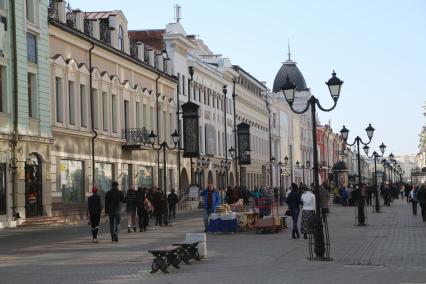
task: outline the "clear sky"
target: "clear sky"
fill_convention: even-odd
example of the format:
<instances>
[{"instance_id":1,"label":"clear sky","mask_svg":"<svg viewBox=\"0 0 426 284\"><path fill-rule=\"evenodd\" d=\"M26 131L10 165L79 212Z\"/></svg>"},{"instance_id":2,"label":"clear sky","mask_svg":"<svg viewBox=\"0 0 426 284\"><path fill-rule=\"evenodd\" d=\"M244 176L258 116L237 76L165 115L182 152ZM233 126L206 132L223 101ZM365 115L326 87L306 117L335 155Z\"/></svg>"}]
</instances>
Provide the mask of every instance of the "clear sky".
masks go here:
<instances>
[{"instance_id":1,"label":"clear sky","mask_svg":"<svg viewBox=\"0 0 426 284\"><path fill-rule=\"evenodd\" d=\"M297 63L308 85L324 106L331 106L331 99L324 83L331 75L331 71L335 69L339 78L345 81L337 108L332 112L319 114L322 123L330 119L332 128L337 133L344 123L350 131L349 141L357 135L366 138L365 128L371 123L376 130L371 147L376 150L382 141L388 146L387 155L392 151L396 155L417 153L420 130L426 121L422 107L426 100L426 0L362 0L352 1L330 0L323 1L313 0L216 0L212 1L190 0L171 1L167 0L146 1L136 0L70 0L71 7L87 11L121 9L129 22L129 29L164 28L167 23L174 21L174 4L182 6L182 23L187 33L199 35L214 52L229 58L233 64L239 65L272 88L273 80L283 61L287 59L287 44L290 39L292 57Z\"/></svg>"}]
</instances>

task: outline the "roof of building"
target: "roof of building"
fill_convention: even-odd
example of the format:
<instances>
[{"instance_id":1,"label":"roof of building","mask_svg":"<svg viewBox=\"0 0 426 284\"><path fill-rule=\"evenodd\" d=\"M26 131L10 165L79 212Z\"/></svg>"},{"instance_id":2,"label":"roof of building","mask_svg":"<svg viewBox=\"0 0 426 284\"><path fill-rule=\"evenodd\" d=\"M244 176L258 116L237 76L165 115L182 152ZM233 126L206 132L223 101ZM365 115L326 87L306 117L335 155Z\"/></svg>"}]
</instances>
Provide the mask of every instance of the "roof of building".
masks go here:
<instances>
[{"instance_id":1,"label":"roof of building","mask_svg":"<svg viewBox=\"0 0 426 284\"><path fill-rule=\"evenodd\" d=\"M85 16L89 19L91 20L100 19L107 19L111 16L115 16L123 12L120 10L115 10L113 11L101 11L89 12L85 12Z\"/></svg>"},{"instance_id":2,"label":"roof of building","mask_svg":"<svg viewBox=\"0 0 426 284\"><path fill-rule=\"evenodd\" d=\"M308 89L304 78L297 66L297 65L298 64L290 59L285 62L283 62L283 64L279 70L275 78L273 86L273 92L277 93L281 92L281 88L284 84L287 76L289 77L292 82L296 85L296 91L304 91Z\"/></svg>"},{"instance_id":3,"label":"roof of building","mask_svg":"<svg viewBox=\"0 0 426 284\"><path fill-rule=\"evenodd\" d=\"M165 47L163 38L165 31L164 29L152 29L150 30L129 30L128 33L129 37L132 42L141 42L151 47L156 50L163 50Z\"/></svg>"}]
</instances>

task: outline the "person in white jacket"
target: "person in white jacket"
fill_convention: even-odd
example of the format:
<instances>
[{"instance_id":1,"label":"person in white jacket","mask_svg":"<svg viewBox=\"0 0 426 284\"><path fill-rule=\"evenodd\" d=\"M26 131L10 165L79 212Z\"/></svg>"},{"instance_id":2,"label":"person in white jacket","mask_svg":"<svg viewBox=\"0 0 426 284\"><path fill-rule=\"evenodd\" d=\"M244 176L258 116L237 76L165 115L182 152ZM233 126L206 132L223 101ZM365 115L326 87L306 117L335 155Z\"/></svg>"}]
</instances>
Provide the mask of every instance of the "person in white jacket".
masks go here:
<instances>
[{"instance_id":1,"label":"person in white jacket","mask_svg":"<svg viewBox=\"0 0 426 284\"><path fill-rule=\"evenodd\" d=\"M315 196L310 189L306 189L308 190L305 190L301 197L302 205L303 203L302 209L301 230L304 236L304 239L307 239L307 235L309 234L313 234L314 232L315 218L315 207L316 209L315 200Z\"/></svg>"}]
</instances>

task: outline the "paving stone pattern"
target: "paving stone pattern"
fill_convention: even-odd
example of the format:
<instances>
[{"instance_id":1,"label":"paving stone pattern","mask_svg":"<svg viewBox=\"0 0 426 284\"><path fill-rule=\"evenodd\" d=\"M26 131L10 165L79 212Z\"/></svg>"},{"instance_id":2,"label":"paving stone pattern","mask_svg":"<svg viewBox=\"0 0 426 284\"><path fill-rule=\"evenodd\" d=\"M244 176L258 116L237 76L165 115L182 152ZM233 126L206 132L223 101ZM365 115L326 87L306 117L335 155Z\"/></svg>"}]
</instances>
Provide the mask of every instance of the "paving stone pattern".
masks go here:
<instances>
[{"instance_id":1,"label":"paving stone pattern","mask_svg":"<svg viewBox=\"0 0 426 284\"><path fill-rule=\"evenodd\" d=\"M354 226L355 207L332 206L329 223L332 246L331 256L335 259L330 262L307 261L307 241L302 239L292 240L290 230L277 234L265 234L245 233L208 235L208 258L188 266L183 264L181 270L170 268L170 274L166 275L160 272L149 274L152 258L146 251L150 248L164 246L183 239L185 232L200 232L202 228L202 211L181 214L171 228L149 227L149 232L129 234L122 230L119 244L111 243L107 230L108 226L104 221L99 244L92 244L87 225L0 230L0 283L146 283L346 283L426 283L426 227L419 216L411 215L410 205L397 199L390 207L382 206L382 213L374 213L368 208L368 226L362 227Z\"/></svg>"}]
</instances>

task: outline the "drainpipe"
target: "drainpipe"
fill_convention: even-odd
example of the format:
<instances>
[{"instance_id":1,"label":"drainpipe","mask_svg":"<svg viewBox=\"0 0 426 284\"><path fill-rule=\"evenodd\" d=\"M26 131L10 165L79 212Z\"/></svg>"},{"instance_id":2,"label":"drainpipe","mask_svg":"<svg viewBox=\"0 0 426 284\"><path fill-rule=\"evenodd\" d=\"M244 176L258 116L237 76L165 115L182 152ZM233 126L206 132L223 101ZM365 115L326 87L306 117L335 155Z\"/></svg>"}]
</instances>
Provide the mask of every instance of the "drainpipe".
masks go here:
<instances>
[{"instance_id":1,"label":"drainpipe","mask_svg":"<svg viewBox=\"0 0 426 284\"><path fill-rule=\"evenodd\" d=\"M176 95L177 97L176 118L177 132L181 135L180 123L179 119L180 111L180 102L179 97L180 83L180 79L177 85ZM179 139L178 149L177 153L178 179L178 191L180 194L181 186L181 180L180 176L181 172L181 139Z\"/></svg>"},{"instance_id":2,"label":"drainpipe","mask_svg":"<svg viewBox=\"0 0 426 284\"><path fill-rule=\"evenodd\" d=\"M18 76L17 56L16 39L16 25L15 4L15 0L10 0L11 14L11 25L10 30L12 34L12 42L11 47L13 54L13 70L14 74L13 79L13 100L14 114L13 129L11 145L11 162L10 160L12 171L12 210L12 220L15 220L15 218L19 218L19 215L16 211L17 204L16 200L17 184L17 145L19 140L18 119L18 84L17 80Z\"/></svg>"},{"instance_id":3,"label":"drainpipe","mask_svg":"<svg viewBox=\"0 0 426 284\"><path fill-rule=\"evenodd\" d=\"M159 144L159 139L160 135L159 130L159 103L158 84L158 80L160 79L161 75L162 74L158 73L158 76L155 81L155 85L156 105L156 124L157 144ZM160 176L160 153L161 152L157 151L157 184L159 187L161 179ZM164 169L164 171L163 175L165 174L165 170L167 169Z\"/></svg>"},{"instance_id":4,"label":"drainpipe","mask_svg":"<svg viewBox=\"0 0 426 284\"><path fill-rule=\"evenodd\" d=\"M273 184L273 174L272 155L272 143L271 124L271 111L269 102L267 101L267 97L268 95L266 93L266 97L265 101L269 116L268 117L269 138L269 158L270 176L270 185L272 188Z\"/></svg>"},{"instance_id":5,"label":"drainpipe","mask_svg":"<svg viewBox=\"0 0 426 284\"><path fill-rule=\"evenodd\" d=\"M91 140L92 154L92 187L95 183L95 139L97 138L98 134L94 127L94 102L93 93L92 66L92 51L94 48L94 44L92 41L92 45L89 51L89 70L90 74L89 81L90 88L91 108L91 129L94 134L94 135Z\"/></svg>"}]
</instances>

